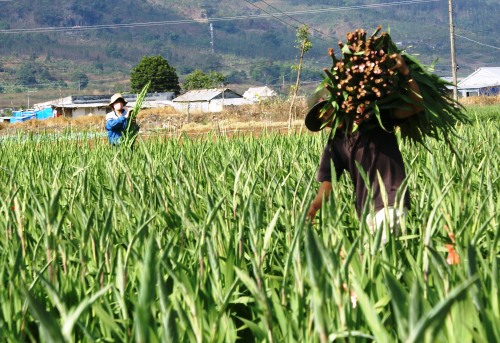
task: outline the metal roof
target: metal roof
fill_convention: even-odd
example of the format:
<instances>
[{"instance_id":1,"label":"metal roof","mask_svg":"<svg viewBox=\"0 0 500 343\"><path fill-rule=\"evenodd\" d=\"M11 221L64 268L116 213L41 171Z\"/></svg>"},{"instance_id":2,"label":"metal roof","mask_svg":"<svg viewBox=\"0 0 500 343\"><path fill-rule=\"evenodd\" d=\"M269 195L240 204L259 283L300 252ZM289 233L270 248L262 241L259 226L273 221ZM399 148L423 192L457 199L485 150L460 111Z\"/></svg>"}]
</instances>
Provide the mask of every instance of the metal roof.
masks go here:
<instances>
[{"instance_id":1,"label":"metal roof","mask_svg":"<svg viewBox=\"0 0 500 343\"><path fill-rule=\"evenodd\" d=\"M173 99L172 102L199 102L210 101L221 96L224 92L224 96L228 98L241 98L241 95L227 88L223 89L215 88L216 89L211 89L193 90L189 91L182 95Z\"/></svg>"},{"instance_id":2,"label":"metal roof","mask_svg":"<svg viewBox=\"0 0 500 343\"><path fill-rule=\"evenodd\" d=\"M110 99L110 95L79 95L77 96L69 96L62 98L40 103L33 105L37 108L41 108L50 106L54 107L77 108L104 107L109 107L108 103ZM164 92L160 93L147 93L144 99L144 107L147 107L147 102L165 101L170 100L175 96L175 92ZM127 107L134 106L137 96L136 94L123 94L124 99L128 102Z\"/></svg>"},{"instance_id":3,"label":"metal roof","mask_svg":"<svg viewBox=\"0 0 500 343\"><path fill-rule=\"evenodd\" d=\"M458 88L463 89L473 89L491 87L500 85L500 67L482 67L477 70L468 76L458 83Z\"/></svg>"},{"instance_id":4,"label":"metal roof","mask_svg":"<svg viewBox=\"0 0 500 343\"><path fill-rule=\"evenodd\" d=\"M74 104L68 104L58 103L54 103L50 106L54 107L59 108L72 108L76 109L77 108L98 108L100 107L105 108L110 106L106 103L94 103Z\"/></svg>"},{"instance_id":5,"label":"metal roof","mask_svg":"<svg viewBox=\"0 0 500 343\"><path fill-rule=\"evenodd\" d=\"M103 102L104 103L109 103L110 97L109 95L79 95L77 96L71 96L71 101L72 99L73 104L90 104ZM147 93L143 101L167 100L170 100L175 97L175 92L162 92L160 93ZM132 102L137 100L137 94L129 93L122 93L123 97L127 102Z\"/></svg>"}]
</instances>

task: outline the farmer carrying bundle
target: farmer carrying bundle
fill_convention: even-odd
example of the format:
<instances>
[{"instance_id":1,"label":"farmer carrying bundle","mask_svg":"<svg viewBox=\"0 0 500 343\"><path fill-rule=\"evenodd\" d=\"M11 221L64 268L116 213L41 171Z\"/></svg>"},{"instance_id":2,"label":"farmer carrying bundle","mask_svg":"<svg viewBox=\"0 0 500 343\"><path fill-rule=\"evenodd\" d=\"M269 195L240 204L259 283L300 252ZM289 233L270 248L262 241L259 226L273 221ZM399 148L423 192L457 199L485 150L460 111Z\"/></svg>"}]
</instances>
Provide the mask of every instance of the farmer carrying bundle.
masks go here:
<instances>
[{"instance_id":1,"label":"farmer carrying bundle","mask_svg":"<svg viewBox=\"0 0 500 343\"><path fill-rule=\"evenodd\" d=\"M394 132L396 128L400 128L402 137L414 142L424 143L424 137L429 136L438 139L454 132L454 126L457 121L467 122L462 108L446 94L446 82L425 70L417 60L397 49L388 33L383 33L379 36L380 26L373 35L367 38L364 30L358 30L347 34L347 43L338 43L343 56L338 58L332 48L328 51L332 59L332 67L324 70L326 77L308 101L310 109L304 121L309 130L317 131L329 126L333 130L321 158L317 179L321 184L319 190L308 211L308 216L312 221L322 204L323 198L328 199L332 185L332 177L339 178L345 170L349 173L353 182L356 198L356 210L359 217L364 219L372 232L381 227L386 219L392 232L397 231L410 205L409 193L402 186L406 177L403 160ZM383 243L387 239L384 232L382 236Z\"/></svg>"},{"instance_id":2,"label":"farmer carrying bundle","mask_svg":"<svg viewBox=\"0 0 500 343\"><path fill-rule=\"evenodd\" d=\"M320 110L319 117L309 115L306 119L306 125L314 131L321 129L326 122L335 122L334 128L341 126L350 134L360 128L366 129L377 124L383 127L384 119L408 119L395 121L395 126L400 128L402 137L413 142L423 143L426 136L437 139L446 138L448 134L455 132L455 125L458 121L466 123L467 119L460 104L449 97L447 87L450 83L429 72L413 57L398 49L387 32L379 35L380 25L373 35L367 38L365 31L361 29L348 33L346 44L339 42L341 57L337 58L333 48L328 50L333 62L331 69L324 68L326 76L315 92L313 99L321 97L326 100ZM411 111L417 101L422 111L417 117L395 112L395 110L407 109ZM419 87L419 101L415 100L414 93L409 80L416 82ZM325 112L329 112L329 118L324 118ZM401 69L401 63L406 65ZM317 127L320 122L324 124Z\"/></svg>"}]
</instances>

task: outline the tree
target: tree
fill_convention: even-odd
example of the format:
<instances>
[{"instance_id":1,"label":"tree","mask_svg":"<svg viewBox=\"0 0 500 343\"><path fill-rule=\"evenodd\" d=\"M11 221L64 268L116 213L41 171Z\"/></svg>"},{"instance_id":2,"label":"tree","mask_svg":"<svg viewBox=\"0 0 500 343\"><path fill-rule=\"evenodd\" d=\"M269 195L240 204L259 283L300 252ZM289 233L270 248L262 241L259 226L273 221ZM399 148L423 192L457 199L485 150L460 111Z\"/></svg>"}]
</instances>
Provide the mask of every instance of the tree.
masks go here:
<instances>
[{"instance_id":1,"label":"tree","mask_svg":"<svg viewBox=\"0 0 500 343\"><path fill-rule=\"evenodd\" d=\"M46 83L50 82L55 81L55 78L52 76L47 68L39 68L39 73L38 71L37 77L39 82Z\"/></svg>"},{"instance_id":2,"label":"tree","mask_svg":"<svg viewBox=\"0 0 500 343\"><path fill-rule=\"evenodd\" d=\"M81 72L76 72L73 74L72 81L76 84L78 85L78 89L80 90L86 88L88 84L89 80L87 75L84 73L80 71Z\"/></svg>"},{"instance_id":3,"label":"tree","mask_svg":"<svg viewBox=\"0 0 500 343\"><path fill-rule=\"evenodd\" d=\"M140 92L147 83L151 82L149 89L150 92L174 92L179 95L180 88L177 74L175 68L171 67L166 59L159 55L157 56L147 56L143 57L139 64L132 69L131 76L131 88L133 92Z\"/></svg>"},{"instance_id":4,"label":"tree","mask_svg":"<svg viewBox=\"0 0 500 343\"><path fill-rule=\"evenodd\" d=\"M183 89L187 90L198 89L217 88L224 84L226 80L224 76L220 73L212 71L206 74L202 71L198 69L186 76L186 80L183 84Z\"/></svg>"},{"instance_id":5,"label":"tree","mask_svg":"<svg viewBox=\"0 0 500 343\"><path fill-rule=\"evenodd\" d=\"M242 83L247 78L247 74L245 70L237 71L233 70L227 75L226 80L227 83Z\"/></svg>"},{"instance_id":6,"label":"tree","mask_svg":"<svg viewBox=\"0 0 500 343\"><path fill-rule=\"evenodd\" d=\"M249 67L250 74L253 80L262 82L268 84L275 84L281 81L283 75L287 72L288 68L286 70L280 65L272 62L270 63L264 63L253 65Z\"/></svg>"},{"instance_id":7,"label":"tree","mask_svg":"<svg viewBox=\"0 0 500 343\"><path fill-rule=\"evenodd\" d=\"M33 63L23 63L17 71L16 74L16 79L18 83L24 86L28 86L37 84L37 81L35 76L36 72L36 71L35 67L31 64Z\"/></svg>"},{"instance_id":8,"label":"tree","mask_svg":"<svg viewBox=\"0 0 500 343\"><path fill-rule=\"evenodd\" d=\"M107 56L111 58L116 58L118 59L122 57L122 52L120 51L120 47L115 43L109 43L104 49L104 51Z\"/></svg>"},{"instance_id":9,"label":"tree","mask_svg":"<svg viewBox=\"0 0 500 343\"><path fill-rule=\"evenodd\" d=\"M292 90L293 92L289 114L288 128L291 129L292 115L293 109L296 96L299 88L300 82L300 75L302 67L303 60L304 54L312 48L312 44L309 39L309 28L306 24L297 29L297 35L296 33L297 38L296 42L297 44L295 47L300 50L300 55L299 62L298 66L293 66L297 71L297 76L296 83Z\"/></svg>"}]
</instances>

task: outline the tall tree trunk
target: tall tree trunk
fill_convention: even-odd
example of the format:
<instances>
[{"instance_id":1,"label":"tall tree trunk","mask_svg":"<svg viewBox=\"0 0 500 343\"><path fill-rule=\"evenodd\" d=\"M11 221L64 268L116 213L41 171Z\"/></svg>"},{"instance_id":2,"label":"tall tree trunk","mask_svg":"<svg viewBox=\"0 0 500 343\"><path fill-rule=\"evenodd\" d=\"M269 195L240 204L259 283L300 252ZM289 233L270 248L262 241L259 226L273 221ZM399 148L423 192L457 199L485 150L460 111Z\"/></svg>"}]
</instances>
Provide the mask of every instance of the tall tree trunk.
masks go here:
<instances>
[{"instance_id":1,"label":"tall tree trunk","mask_svg":"<svg viewBox=\"0 0 500 343\"><path fill-rule=\"evenodd\" d=\"M295 100L298 92L300 81L300 77L303 60L304 52L305 54L306 39L305 39L302 44L297 74L296 84L295 84L292 96L289 112L288 128L290 131L292 123L292 119L294 119L293 112Z\"/></svg>"}]
</instances>

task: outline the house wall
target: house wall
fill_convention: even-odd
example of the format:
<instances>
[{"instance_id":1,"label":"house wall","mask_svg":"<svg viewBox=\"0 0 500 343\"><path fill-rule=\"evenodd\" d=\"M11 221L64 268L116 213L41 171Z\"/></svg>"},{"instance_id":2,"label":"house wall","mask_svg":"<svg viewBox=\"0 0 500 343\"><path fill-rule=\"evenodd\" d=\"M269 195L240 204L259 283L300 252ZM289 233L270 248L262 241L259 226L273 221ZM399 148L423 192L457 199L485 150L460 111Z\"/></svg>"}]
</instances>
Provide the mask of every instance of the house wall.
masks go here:
<instances>
[{"instance_id":1,"label":"house wall","mask_svg":"<svg viewBox=\"0 0 500 343\"><path fill-rule=\"evenodd\" d=\"M87 115L85 113L85 108L74 108L72 114L72 118L75 118Z\"/></svg>"},{"instance_id":2,"label":"house wall","mask_svg":"<svg viewBox=\"0 0 500 343\"><path fill-rule=\"evenodd\" d=\"M500 93L500 86L494 86L490 87L479 88L469 89L461 89L460 92L462 96L462 97L481 96L492 96L499 95Z\"/></svg>"},{"instance_id":3,"label":"house wall","mask_svg":"<svg viewBox=\"0 0 500 343\"><path fill-rule=\"evenodd\" d=\"M241 98L230 98L228 99L215 99L211 101L207 102L194 102L184 103L174 102L173 106L176 111L187 113L189 110L189 113L212 113L221 112L225 106L239 106L248 104L252 104L253 102L247 99Z\"/></svg>"},{"instance_id":4,"label":"house wall","mask_svg":"<svg viewBox=\"0 0 500 343\"><path fill-rule=\"evenodd\" d=\"M221 112L222 110L222 103L215 101L210 102L196 102L182 103L178 103L173 107L178 111L186 113L188 112L197 114L202 113Z\"/></svg>"},{"instance_id":5,"label":"house wall","mask_svg":"<svg viewBox=\"0 0 500 343\"><path fill-rule=\"evenodd\" d=\"M500 86L491 86L493 87L488 87L479 89L479 95L488 96L492 96L500 94Z\"/></svg>"},{"instance_id":6,"label":"house wall","mask_svg":"<svg viewBox=\"0 0 500 343\"><path fill-rule=\"evenodd\" d=\"M106 115L106 110L102 108L91 107L87 108L84 107L80 108L74 108L72 113L72 117L75 118L83 116L96 115Z\"/></svg>"},{"instance_id":7,"label":"house wall","mask_svg":"<svg viewBox=\"0 0 500 343\"><path fill-rule=\"evenodd\" d=\"M479 95L479 90L477 89L469 89L463 90L463 88L460 92L462 96L462 97L466 97L477 96Z\"/></svg>"},{"instance_id":8,"label":"house wall","mask_svg":"<svg viewBox=\"0 0 500 343\"><path fill-rule=\"evenodd\" d=\"M178 103L180 102L175 103L174 101L174 109L177 111L187 113L206 113L211 111L209 102L186 102Z\"/></svg>"},{"instance_id":9,"label":"house wall","mask_svg":"<svg viewBox=\"0 0 500 343\"><path fill-rule=\"evenodd\" d=\"M228 99L220 100L222 99L212 100L211 105L214 113L215 112L220 112L225 108L228 106L239 106L252 104L254 103L252 100L243 98L230 98L232 99Z\"/></svg>"}]
</instances>

